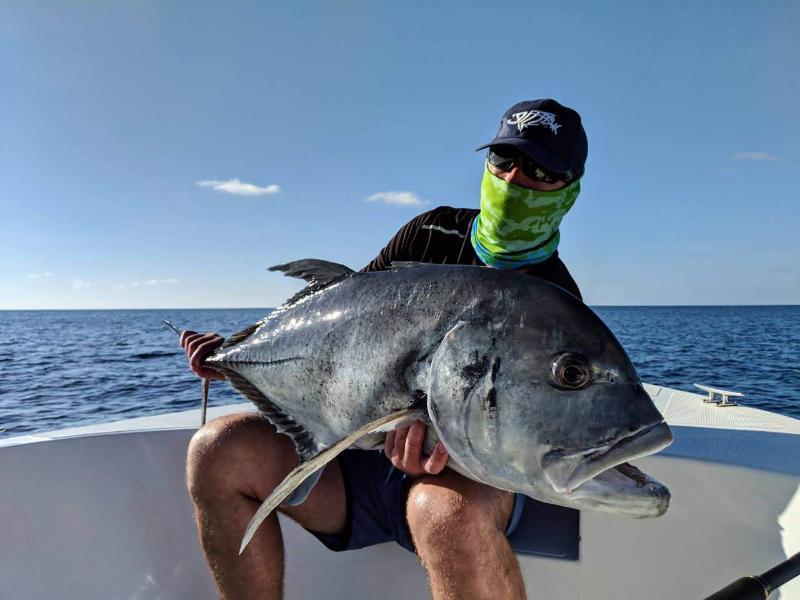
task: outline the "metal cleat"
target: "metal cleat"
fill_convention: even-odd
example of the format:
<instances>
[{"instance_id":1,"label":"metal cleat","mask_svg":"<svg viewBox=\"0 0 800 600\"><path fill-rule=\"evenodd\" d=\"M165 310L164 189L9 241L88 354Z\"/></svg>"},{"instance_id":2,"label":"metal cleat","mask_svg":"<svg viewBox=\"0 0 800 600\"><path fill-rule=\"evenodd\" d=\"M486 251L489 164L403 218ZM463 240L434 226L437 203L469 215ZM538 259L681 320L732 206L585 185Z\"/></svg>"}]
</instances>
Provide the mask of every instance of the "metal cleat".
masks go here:
<instances>
[{"instance_id":1,"label":"metal cleat","mask_svg":"<svg viewBox=\"0 0 800 600\"><path fill-rule=\"evenodd\" d=\"M706 403L713 403L720 407L737 406L737 403L730 401L730 397L745 397L744 393L733 391L720 389L700 384L695 383L694 386L708 393L708 397L703 400ZM721 399L716 399L718 395Z\"/></svg>"}]
</instances>

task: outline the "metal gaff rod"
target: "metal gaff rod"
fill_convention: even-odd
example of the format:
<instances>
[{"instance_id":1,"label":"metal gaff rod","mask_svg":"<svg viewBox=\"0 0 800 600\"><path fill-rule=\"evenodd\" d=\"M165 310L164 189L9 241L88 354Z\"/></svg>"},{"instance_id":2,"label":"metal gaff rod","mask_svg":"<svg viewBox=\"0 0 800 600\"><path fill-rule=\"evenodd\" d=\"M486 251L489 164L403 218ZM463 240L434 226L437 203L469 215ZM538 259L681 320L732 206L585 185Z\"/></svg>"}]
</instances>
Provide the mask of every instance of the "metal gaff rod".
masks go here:
<instances>
[{"instance_id":1,"label":"metal gaff rod","mask_svg":"<svg viewBox=\"0 0 800 600\"><path fill-rule=\"evenodd\" d=\"M208 404L209 386L210 380L204 377L201 382L201 393L202 397L201 414L201 427L205 425L206 423L207 408Z\"/></svg>"},{"instance_id":2,"label":"metal gaff rod","mask_svg":"<svg viewBox=\"0 0 800 600\"><path fill-rule=\"evenodd\" d=\"M201 381L201 427L206 424L207 407L208 403L209 387L210 380L204 377ZM168 320L163 320L161 321L180 336L184 332Z\"/></svg>"},{"instance_id":3,"label":"metal gaff rod","mask_svg":"<svg viewBox=\"0 0 800 600\"><path fill-rule=\"evenodd\" d=\"M173 330L176 334L181 335L183 331L168 320L162 320L162 324L163 323Z\"/></svg>"},{"instance_id":4,"label":"metal gaff rod","mask_svg":"<svg viewBox=\"0 0 800 600\"><path fill-rule=\"evenodd\" d=\"M797 553L781 563L758 576L743 577L708 597L704 600L766 600L771 592L800 574L800 553Z\"/></svg>"},{"instance_id":5,"label":"metal gaff rod","mask_svg":"<svg viewBox=\"0 0 800 600\"><path fill-rule=\"evenodd\" d=\"M770 569L758 577L765 583L770 592L798 576L800 576L800 551L794 555L790 557L785 561Z\"/></svg>"}]
</instances>

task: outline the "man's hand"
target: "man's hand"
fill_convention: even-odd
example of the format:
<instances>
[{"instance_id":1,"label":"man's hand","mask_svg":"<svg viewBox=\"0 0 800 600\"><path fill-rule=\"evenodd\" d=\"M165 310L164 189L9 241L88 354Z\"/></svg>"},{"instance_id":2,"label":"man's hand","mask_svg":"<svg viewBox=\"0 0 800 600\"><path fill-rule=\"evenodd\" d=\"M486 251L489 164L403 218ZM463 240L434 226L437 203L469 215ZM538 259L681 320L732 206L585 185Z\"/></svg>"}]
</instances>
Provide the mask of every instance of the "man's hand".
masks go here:
<instances>
[{"instance_id":1,"label":"man's hand","mask_svg":"<svg viewBox=\"0 0 800 600\"><path fill-rule=\"evenodd\" d=\"M409 427L399 429L388 433L385 442L385 453L395 467L410 476L415 477L437 474L443 470L449 458L448 454L441 442L437 443L432 455L426 457L422 452L426 431L426 426L422 421L417 421Z\"/></svg>"},{"instance_id":2,"label":"man's hand","mask_svg":"<svg viewBox=\"0 0 800 600\"><path fill-rule=\"evenodd\" d=\"M190 365L192 371L201 378L210 379L226 379L224 375L213 369L203 366L205 359L217 348L224 342L224 338L218 334L212 333L198 333L191 331L183 331L180 338L180 345L186 352Z\"/></svg>"}]
</instances>

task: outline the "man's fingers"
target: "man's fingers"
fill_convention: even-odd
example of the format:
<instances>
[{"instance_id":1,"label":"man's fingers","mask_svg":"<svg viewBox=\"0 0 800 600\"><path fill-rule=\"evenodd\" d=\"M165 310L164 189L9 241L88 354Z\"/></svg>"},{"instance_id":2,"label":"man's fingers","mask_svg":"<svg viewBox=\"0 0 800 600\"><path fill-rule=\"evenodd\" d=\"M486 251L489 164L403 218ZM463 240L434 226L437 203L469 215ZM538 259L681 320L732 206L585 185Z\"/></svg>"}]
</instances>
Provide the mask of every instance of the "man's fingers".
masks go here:
<instances>
[{"instance_id":1,"label":"man's fingers","mask_svg":"<svg viewBox=\"0 0 800 600\"><path fill-rule=\"evenodd\" d=\"M189 331L184 331L180 337L181 345L184 349L188 351L189 344L193 341L197 339L203 335L198 333Z\"/></svg>"},{"instance_id":2,"label":"man's fingers","mask_svg":"<svg viewBox=\"0 0 800 600\"><path fill-rule=\"evenodd\" d=\"M395 431L393 430L388 432L385 440L385 444L384 451L387 458L391 459L394 446L395 442Z\"/></svg>"},{"instance_id":3,"label":"man's fingers","mask_svg":"<svg viewBox=\"0 0 800 600\"><path fill-rule=\"evenodd\" d=\"M201 362L217 347L222 344L225 339L216 334L210 333L206 333L194 338L189 341L187 351L190 357L190 359L200 352L199 354Z\"/></svg>"},{"instance_id":4,"label":"man's fingers","mask_svg":"<svg viewBox=\"0 0 800 600\"><path fill-rule=\"evenodd\" d=\"M203 376L201 373L203 369L203 364L206 358L212 353L215 348L219 346L219 341L216 336L212 336L211 339L204 338L194 345L194 349L190 357L190 364L193 371L199 375Z\"/></svg>"},{"instance_id":5,"label":"man's fingers","mask_svg":"<svg viewBox=\"0 0 800 600\"><path fill-rule=\"evenodd\" d=\"M391 456L392 463L398 468L402 470L403 466L402 462L404 453L405 443L408 434L409 428L405 427L406 428L401 428L395 431L394 445Z\"/></svg>"},{"instance_id":6,"label":"man's fingers","mask_svg":"<svg viewBox=\"0 0 800 600\"><path fill-rule=\"evenodd\" d=\"M224 338L218 334L212 333L206 333L202 334L190 331L186 331L181 335L180 342L188 357L190 368L197 376L208 379L226 379L224 375L213 369L204 366L204 362L213 351L224 343Z\"/></svg>"},{"instance_id":7,"label":"man's fingers","mask_svg":"<svg viewBox=\"0 0 800 600\"><path fill-rule=\"evenodd\" d=\"M438 474L444 469L449 457L442 444L438 443L432 455L427 458L423 453L423 448L427 426L422 421L417 421L409 427L403 428L387 433L384 445L384 450L387 456L395 467L410 476L417 477L427 474Z\"/></svg>"},{"instance_id":8,"label":"man's fingers","mask_svg":"<svg viewBox=\"0 0 800 600\"><path fill-rule=\"evenodd\" d=\"M187 354L191 357L196 351L199 346L206 341L208 341L208 336L211 334L197 334L188 338L187 339Z\"/></svg>"},{"instance_id":9,"label":"man's fingers","mask_svg":"<svg viewBox=\"0 0 800 600\"><path fill-rule=\"evenodd\" d=\"M201 364L220 344L219 340L216 335L210 338L204 338L194 345L194 349L189 360L193 363Z\"/></svg>"},{"instance_id":10,"label":"man's fingers","mask_svg":"<svg viewBox=\"0 0 800 600\"><path fill-rule=\"evenodd\" d=\"M422 466L425 471L426 472L433 475L440 473L444 468L449 458L448 454L441 442L438 442L433 452L424 462Z\"/></svg>"},{"instance_id":11,"label":"man's fingers","mask_svg":"<svg viewBox=\"0 0 800 600\"><path fill-rule=\"evenodd\" d=\"M191 357L194 353L198 345L202 343L206 338L207 334L203 334L197 333L197 334L187 337L186 346L185 348L188 356Z\"/></svg>"},{"instance_id":12,"label":"man's fingers","mask_svg":"<svg viewBox=\"0 0 800 600\"><path fill-rule=\"evenodd\" d=\"M409 428L405 443L405 447L403 455L403 464L405 468L413 472L417 472L421 469L420 460L422 453L422 447L426 429L425 424L419 421L415 421Z\"/></svg>"}]
</instances>

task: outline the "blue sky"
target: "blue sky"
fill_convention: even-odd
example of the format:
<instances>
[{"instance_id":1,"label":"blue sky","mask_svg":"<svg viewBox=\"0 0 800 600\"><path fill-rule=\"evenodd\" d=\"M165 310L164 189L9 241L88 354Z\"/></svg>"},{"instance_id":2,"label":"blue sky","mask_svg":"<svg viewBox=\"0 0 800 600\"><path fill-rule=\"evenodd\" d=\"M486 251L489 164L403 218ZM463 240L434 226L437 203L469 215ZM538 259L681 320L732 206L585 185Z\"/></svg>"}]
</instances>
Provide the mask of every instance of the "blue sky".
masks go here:
<instances>
[{"instance_id":1,"label":"blue sky","mask_svg":"<svg viewBox=\"0 0 800 600\"><path fill-rule=\"evenodd\" d=\"M563 223L560 253L591 304L800 304L800 120L797 108L800 91L800 4L796 2L371 2L19 2L0 3L0 211L0 308L232 307L277 305L301 285L264 269L271 264L315 256L361 268L412 216L441 204L476 207L484 157L473 148L493 138L501 113L518 100L551 96L581 112L590 142L582 195Z\"/></svg>"}]
</instances>

